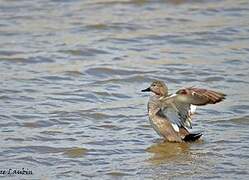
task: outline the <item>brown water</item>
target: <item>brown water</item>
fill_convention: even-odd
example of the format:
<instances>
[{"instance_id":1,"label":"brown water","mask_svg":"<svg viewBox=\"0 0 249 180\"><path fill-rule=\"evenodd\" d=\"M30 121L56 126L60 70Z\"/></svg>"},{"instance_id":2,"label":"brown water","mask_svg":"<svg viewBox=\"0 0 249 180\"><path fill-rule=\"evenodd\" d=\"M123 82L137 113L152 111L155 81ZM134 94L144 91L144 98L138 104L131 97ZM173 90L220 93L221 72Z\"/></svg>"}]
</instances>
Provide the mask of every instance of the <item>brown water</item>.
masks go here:
<instances>
[{"instance_id":1,"label":"brown water","mask_svg":"<svg viewBox=\"0 0 249 180\"><path fill-rule=\"evenodd\" d=\"M0 161L0 170L25 168L33 171L33 175L2 176L7 178L24 179L182 179L249 179L249 92L249 2L245 0L200 0L196 1L186 0L158 0L154 1L140 0L50 0L38 1L0 0L0 122L1 130ZM228 95L226 101L219 104L199 108L194 121L194 130L204 132L203 141L191 144L177 144L163 143L149 125L146 109L148 94L142 94L140 90L147 87L155 79L161 79L168 83L171 93L182 87L193 86L215 89Z\"/></svg>"}]
</instances>

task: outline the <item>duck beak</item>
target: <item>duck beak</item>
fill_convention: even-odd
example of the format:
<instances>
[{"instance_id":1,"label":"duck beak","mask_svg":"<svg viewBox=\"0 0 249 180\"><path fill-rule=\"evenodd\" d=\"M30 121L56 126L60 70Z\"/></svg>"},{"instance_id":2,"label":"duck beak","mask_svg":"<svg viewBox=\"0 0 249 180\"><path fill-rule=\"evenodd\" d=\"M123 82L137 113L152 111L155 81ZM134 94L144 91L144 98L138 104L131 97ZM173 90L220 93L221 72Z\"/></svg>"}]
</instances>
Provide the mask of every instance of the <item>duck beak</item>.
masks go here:
<instances>
[{"instance_id":1,"label":"duck beak","mask_svg":"<svg viewBox=\"0 0 249 180\"><path fill-rule=\"evenodd\" d=\"M146 88L148 89L141 90L141 92L147 92L151 91L150 87Z\"/></svg>"}]
</instances>

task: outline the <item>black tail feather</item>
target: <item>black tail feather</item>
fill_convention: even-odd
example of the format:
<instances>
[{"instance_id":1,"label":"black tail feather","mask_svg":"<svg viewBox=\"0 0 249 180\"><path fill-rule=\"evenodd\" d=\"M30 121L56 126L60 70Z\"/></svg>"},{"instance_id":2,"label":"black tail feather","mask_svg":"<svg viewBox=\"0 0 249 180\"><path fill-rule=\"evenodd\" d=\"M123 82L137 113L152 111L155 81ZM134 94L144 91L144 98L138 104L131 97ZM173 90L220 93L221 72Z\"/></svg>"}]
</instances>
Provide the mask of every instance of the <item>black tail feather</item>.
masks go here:
<instances>
[{"instance_id":1,"label":"black tail feather","mask_svg":"<svg viewBox=\"0 0 249 180\"><path fill-rule=\"evenodd\" d=\"M197 133L195 134L189 134L185 136L183 140L187 142L195 141L199 139L202 135L201 133Z\"/></svg>"}]
</instances>

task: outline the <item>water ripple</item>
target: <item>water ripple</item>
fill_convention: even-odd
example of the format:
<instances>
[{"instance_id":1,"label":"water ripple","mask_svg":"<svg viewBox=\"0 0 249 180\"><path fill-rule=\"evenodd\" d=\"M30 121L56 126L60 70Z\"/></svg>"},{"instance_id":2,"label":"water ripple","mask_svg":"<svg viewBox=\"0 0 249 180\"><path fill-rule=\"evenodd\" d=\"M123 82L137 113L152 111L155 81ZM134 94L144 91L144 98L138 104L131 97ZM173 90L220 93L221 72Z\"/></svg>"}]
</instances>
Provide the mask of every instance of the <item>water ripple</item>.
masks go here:
<instances>
[{"instance_id":1,"label":"water ripple","mask_svg":"<svg viewBox=\"0 0 249 180\"><path fill-rule=\"evenodd\" d=\"M248 43L249 31L248 27L249 7L247 1L212 0L208 1L176 0L159 1L129 0L103 0L81 1L66 0L30 1L10 1L2 0L0 8L0 46L0 119L2 143L0 165L7 168L20 167L32 169L34 173L30 179L71 179L93 178L100 179L167 179L171 178L182 179L206 179L215 178L248 179L248 121L249 97L247 91L248 87ZM167 144L160 139L150 126L146 108L148 94L140 92L156 79L164 80L168 85L170 94L176 92L179 88L192 86L213 89L227 94L227 99L220 104L200 107L194 119L194 130L203 132L203 140L197 143L185 144ZM17 180L20 176L14 176Z\"/></svg>"}]
</instances>

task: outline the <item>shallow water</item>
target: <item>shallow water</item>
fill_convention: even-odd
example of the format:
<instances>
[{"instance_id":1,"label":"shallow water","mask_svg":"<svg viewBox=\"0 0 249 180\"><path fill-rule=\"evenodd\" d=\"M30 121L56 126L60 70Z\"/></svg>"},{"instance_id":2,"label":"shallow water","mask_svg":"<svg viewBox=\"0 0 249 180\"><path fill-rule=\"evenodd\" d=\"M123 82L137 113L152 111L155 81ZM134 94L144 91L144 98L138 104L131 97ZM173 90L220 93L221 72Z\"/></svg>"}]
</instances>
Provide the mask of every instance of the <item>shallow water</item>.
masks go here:
<instances>
[{"instance_id":1,"label":"shallow water","mask_svg":"<svg viewBox=\"0 0 249 180\"><path fill-rule=\"evenodd\" d=\"M248 131L249 119L249 78L249 2L245 0L226 0L196 1L170 0L166 1L128 0L53 0L35 1L0 0L0 119L1 127L0 170L9 169L30 169L34 175L14 175L19 179L87 179L91 178L100 179L207 179L213 178L242 179L249 179L249 135ZM205 133L201 142L190 144L181 144L163 143L149 125L146 110L148 94L142 94L140 90L147 87L155 79L161 79L168 83L169 88L173 92L182 87L193 86L216 89L227 94L227 99L222 103L199 108L194 120L193 129ZM14 176L2 175L10 180Z\"/></svg>"}]
</instances>

